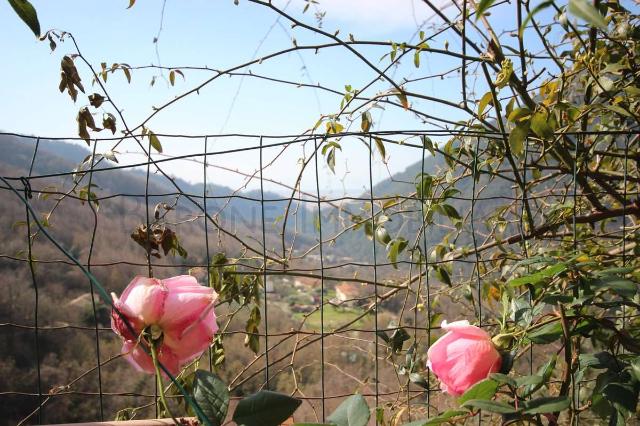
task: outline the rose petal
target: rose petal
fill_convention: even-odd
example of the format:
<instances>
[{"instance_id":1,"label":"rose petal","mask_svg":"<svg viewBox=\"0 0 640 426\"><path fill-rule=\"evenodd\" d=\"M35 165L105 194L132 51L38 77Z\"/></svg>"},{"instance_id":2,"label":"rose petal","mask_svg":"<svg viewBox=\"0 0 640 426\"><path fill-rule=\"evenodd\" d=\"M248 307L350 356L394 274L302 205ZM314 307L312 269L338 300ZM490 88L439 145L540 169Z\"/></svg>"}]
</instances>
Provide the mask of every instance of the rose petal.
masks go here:
<instances>
[{"instance_id":1,"label":"rose petal","mask_svg":"<svg viewBox=\"0 0 640 426\"><path fill-rule=\"evenodd\" d=\"M186 364L199 356L211 345L214 336L218 329L216 318L212 308L205 312L205 314L202 318L190 323L183 330L174 329L175 332L166 332L164 342L178 356L180 364Z\"/></svg>"},{"instance_id":2,"label":"rose petal","mask_svg":"<svg viewBox=\"0 0 640 426\"><path fill-rule=\"evenodd\" d=\"M127 306L131 312L137 315L147 326L158 322L163 314L165 301L168 293L167 289L160 280L138 276L132 280L125 290L120 298L121 302Z\"/></svg>"},{"instance_id":3,"label":"rose petal","mask_svg":"<svg viewBox=\"0 0 640 426\"><path fill-rule=\"evenodd\" d=\"M136 315L124 304L114 296L114 308L111 313L111 327L114 332L126 340L137 340L137 338L142 331L143 325ZM129 325L125 322L125 318Z\"/></svg>"},{"instance_id":4,"label":"rose petal","mask_svg":"<svg viewBox=\"0 0 640 426\"><path fill-rule=\"evenodd\" d=\"M480 328L476 326L470 325L467 320L457 321L451 323L447 323L444 319L441 326L444 330L461 334L473 336L481 338L491 338L485 331Z\"/></svg>"},{"instance_id":5,"label":"rose petal","mask_svg":"<svg viewBox=\"0 0 640 426\"><path fill-rule=\"evenodd\" d=\"M133 341L125 341L122 348L122 352L129 363L138 371L151 374L155 374L155 366L154 368L152 357L142 348L140 343ZM161 344L158 355L159 362L174 376L179 373L180 368L177 356L168 348ZM166 376L166 373L162 373Z\"/></svg>"},{"instance_id":6,"label":"rose petal","mask_svg":"<svg viewBox=\"0 0 640 426\"><path fill-rule=\"evenodd\" d=\"M168 289L173 290L182 287L196 286L200 286L196 278L192 276L188 275L182 275L178 276L172 277L162 280L163 283Z\"/></svg>"},{"instance_id":7,"label":"rose petal","mask_svg":"<svg viewBox=\"0 0 640 426\"><path fill-rule=\"evenodd\" d=\"M215 292L211 288L198 285L197 286L177 287L172 287L166 298L164 305L164 312L158 323L166 333L181 333L190 324L198 320L205 310L209 310L213 304L216 297Z\"/></svg>"}]
</instances>

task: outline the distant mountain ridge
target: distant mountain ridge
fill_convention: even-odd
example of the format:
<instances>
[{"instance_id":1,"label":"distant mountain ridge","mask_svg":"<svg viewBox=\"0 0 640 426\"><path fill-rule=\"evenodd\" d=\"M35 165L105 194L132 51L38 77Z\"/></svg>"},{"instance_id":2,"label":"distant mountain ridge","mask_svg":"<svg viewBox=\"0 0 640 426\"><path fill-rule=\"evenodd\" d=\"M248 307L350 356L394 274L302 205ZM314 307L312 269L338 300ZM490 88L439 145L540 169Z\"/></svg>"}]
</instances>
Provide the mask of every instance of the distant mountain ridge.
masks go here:
<instances>
[{"instance_id":1,"label":"distant mountain ridge","mask_svg":"<svg viewBox=\"0 0 640 426\"><path fill-rule=\"evenodd\" d=\"M216 184L208 184L207 194L214 197L207 200L208 213L214 215L224 208L223 213L218 219L233 232L238 226L249 232L249 238L256 238L262 231L260 192L254 190L236 192L232 188ZM34 176L71 172L91 153L86 147L59 140L41 139L34 167ZM443 156L429 156L374 186L373 191L375 197L402 195L407 196L414 193L416 176L423 172L433 175L449 168ZM93 182L100 186L96 191L99 196L114 194L132 194L140 196L145 193L146 175L144 170L132 168L106 171L108 178L101 178L101 172L94 173ZM295 232L298 249L302 252L318 242L317 210L313 203L303 203L296 215L288 216L286 242L291 242ZM334 245L325 245L323 253L327 258L346 257L356 260L370 260L372 255L371 240L367 239L363 229L343 233ZM202 206L203 183L194 184L177 177L171 177L181 190L177 190L166 177L152 172L149 177L150 205L173 198L168 195L180 192L194 195L194 201ZM35 150L35 139L0 134L0 144L3 153L0 162L27 172ZM393 236L401 236L412 242L420 229L422 221L418 199L407 204L409 212L393 216L391 221L384 225ZM269 248L281 253L281 231L283 214L288 205L287 201L269 201L265 206L265 231L268 235ZM463 217L470 211L473 185L470 176L456 182L456 187L460 192L457 197L448 201ZM497 197L513 194L513 190L505 180L495 180L488 184L484 176L477 183L477 191L482 188L481 197ZM338 219L337 210L323 208L323 239L339 234L345 224ZM435 215L436 221L439 225L430 227L428 234L428 245L437 244L452 228L448 219ZM475 202L476 224L482 230L482 220L493 210L495 201L481 200ZM179 205L181 212L192 215L202 213L198 207L183 197ZM363 217L367 215L363 202L349 202L344 205L350 211ZM263 198L282 200L283 196L272 192L266 192ZM384 262L386 253L382 245L378 251L378 261ZM105 160L97 168L112 167L118 164ZM69 187L71 177L66 177L65 188ZM369 192L362 194L362 198L369 198ZM462 241L466 242L468 235L462 235ZM318 254L316 250L310 254Z\"/></svg>"},{"instance_id":2,"label":"distant mountain ridge","mask_svg":"<svg viewBox=\"0 0 640 426\"><path fill-rule=\"evenodd\" d=\"M40 139L35 161L33 175L45 175L71 172L92 153L86 147L60 140ZM135 168L124 168L120 170L109 171L109 179L100 183L100 173L94 174L94 181L104 190L115 193L125 192L134 194L144 194L146 184L146 171ZM36 138L21 137L10 135L0 135L0 144L3 154L0 161L12 166L27 170L30 166L36 144ZM177 192L176 188L163 175L153 172L153 167L149 179L149 193L156 194ZM198 196L202 196L204 187L202 183L193 184L178 177L170 176L184 193ZM224 196L234 193L234 189L226 186L208 183L208 196ZM119 165L104 158L95 169L108 168ZM222 205L218 200L209 200L207 206L213 211ZM282 198L279 194L266 191L264 199L271 199ZM255 191L247 191L240 194L255 199ZM242 199L236 199L233 203L242 203ZM188 208L189 203L184 203L183 207Z\"/></svg>"},{"instance_id":3,"label":"distant mountain ridge","mask_svg":"<svg viewBox=\"0 0 640 426\"><path fill-rule=\"evenodd\" d=\"M207 212L225 231L254 246L259 246L262 229L262 207L260 191L238 191L226 186L209 183L207 189ZM117 170L118 164L104 159L96 168L91 182L96 185L92 190L100 198L106 198L130 202L116 207L110 213L122 216L136 216L138 222L145 217L144 198L147 177L145 170L124 167ZM71 174L91 153L85 147L60 140L41 139L34 164L32 186L35 191L41 190L46 186L55 185L55 191L68 191L72 186ZM151 216L157 203L164 202L171 204L180 193L180 199L175 211L178 222L187 221L203 214L203 199L204 185L200 183L190 183L178 177L170 176L179 189L160 173L151 173L149 177L148 196ZM3 154L0 158L0 173L14 178L27 175L36 145L36 138L31 138L0 134L0 144ZM265 228L266 240L271 249L280 247L281 235L274 223L282 225L281 219L288 202L279 194L267 190L264 194ZM290 214L285 242L289 243L293 238L296 219L301 229L314 229L314 216L311 210L301 207L296 218ZM298 232L295 242L305 248L314 243L313 236ZM84 177L80 188L88 184L88 178ZM45 178L57 174L66 174L66 176ZM113 167L117 169L101 171L99 170ZM215 231L215 226L210 223L210 228Z\"/></svg>"}]
</instances>

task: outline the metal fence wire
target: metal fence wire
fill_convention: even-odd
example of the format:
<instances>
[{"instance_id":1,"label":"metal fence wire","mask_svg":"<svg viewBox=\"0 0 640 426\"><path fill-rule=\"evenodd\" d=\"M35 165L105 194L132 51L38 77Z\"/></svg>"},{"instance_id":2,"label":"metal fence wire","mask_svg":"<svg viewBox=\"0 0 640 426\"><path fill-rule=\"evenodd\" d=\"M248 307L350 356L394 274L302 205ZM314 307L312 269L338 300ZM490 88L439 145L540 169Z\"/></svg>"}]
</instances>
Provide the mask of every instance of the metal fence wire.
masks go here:
<instances>
[{"instance_id":1,"label":"metal fence wire","mask_svg":"<svg viewBox=\"0 0 640 426\"><path fill-rule=\"evenodd\" d=\"M184 66L183 70L205 73L206 79L154 110L139 126L130 128L106 85L108 74L139 72L176 73L171 67L117 65L93 69L70 33L47 32L52 48L64 39L85 82L92 78L120 133L61 138L0 132L0 231L0 346L0 425L152 418L160 415L157 382L152 376L137 372L123 359L121 339L111 330L112 293L119 294L136 275L165 278L187 273L219 294L215 309L219 330L208 351L164 385L175 412L196 415L199 406L189 399L195 369L213 370L230 386L230 414L240 398L262 388L286 393L304 401L294 415L295 422L322 422L349 396L359 392L373 409L371 424L399 425L456 407L456 399L444 393L426 364L428 348L442 335L441 321L469 320L495 336L504 324L520 324L545 315L565 315L550 302L541 312L529 285L508 285L510 280L538 270L538 263L575 255L612 268L633 265L637 273L640 164L638 118L637 17L623 7L631 2L596 2L613 28L617 21L629 23L625 37L585 25L553 2L498 1L448 2L442 7L429 0L418 2L430 14L407 43L356 40L303 23L268 1L249 0L245 3L271 11L280 27L310 32L314 45L301 42L225 70ZM338 113L323 116L314 128L301 134L153 134L144 126L160 112L223 77L255 79L281 87L312 90L342 102ZM255 73L248 68L295 53L301 56L340 48L367 70L359 90L297 82ZM559 340L546 344L520 345L509 357L517 374L531 375L552 358L570 367L580 360L563 359ZM594 390L595 377L567 368L574 380L552 375L547 385L550 390L562 388L571 403L573 424L600 422L579 406L587 400L581 393ZM637 303L623 306L613 297L599 320L610 320L619 340L632 320L637 325ZM421 125L419 130L386 130L370 118L373 105L405 114ZM466 419L467 423L495 424L498 419L485 410ZM393 169L393 155L414 160L405 171ZM460 87L453 93L436 93L438 81L453 80L442 88ZM601 88L593 73L607 77L608 91ZM589 338L579 336L579 348L594 348ZM624 355L624 344L617 342L610 352ZM509 16L494 29L490 22ZM426 56L440 58L425 66Z\"/></svg>"}]
</instances>

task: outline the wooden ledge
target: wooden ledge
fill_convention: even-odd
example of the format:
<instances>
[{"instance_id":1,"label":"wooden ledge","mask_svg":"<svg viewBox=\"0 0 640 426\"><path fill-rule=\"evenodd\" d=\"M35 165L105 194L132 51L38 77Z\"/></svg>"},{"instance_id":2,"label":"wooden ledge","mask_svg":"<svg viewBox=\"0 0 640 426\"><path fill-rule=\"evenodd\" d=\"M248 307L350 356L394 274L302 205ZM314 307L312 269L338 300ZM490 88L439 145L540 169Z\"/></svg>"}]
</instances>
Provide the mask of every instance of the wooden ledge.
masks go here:
<instances>
[{"instance_id":1,"label":"wooden ledge","mask_svg":"<svg viewBox=\"0 0 640 426\"><path fill-rule=\"evenodd\" d=\"M96 422L74 423L61 424L49 425L50 426L166 426L175 424L171 418L167 418L163 419L132 420L126 421L110 421ZM194 422L193 424L198 424L195 423L195 418L178 418L178 421L185 420L185 424L189 424L190 421Z\"/></svg>"}]
</instances>

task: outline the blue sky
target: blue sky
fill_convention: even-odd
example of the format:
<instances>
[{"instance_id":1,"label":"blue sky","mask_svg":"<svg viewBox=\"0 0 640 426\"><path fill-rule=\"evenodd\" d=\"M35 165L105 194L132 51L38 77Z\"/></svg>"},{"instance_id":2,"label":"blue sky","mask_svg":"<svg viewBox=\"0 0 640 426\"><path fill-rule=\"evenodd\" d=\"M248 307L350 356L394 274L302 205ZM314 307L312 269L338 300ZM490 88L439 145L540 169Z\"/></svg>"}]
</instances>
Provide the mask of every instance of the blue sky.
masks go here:
<instances>
[{"instance_id":1,"label":"blue sky","mask_svg":"<svg viewBox=\"0 0 640 426\"><path fill-rule=\"evenodd\" d=\"M128 0L99 1L31 0L37 9L43 30L54 28L71 32L78 42L83 53L93 65L118 62L138 66L161 63L166 66L205 66L221 70L258 57L290 47L294 36L299 45L327 42L304 29L291 29L288 23L266 8L240 0L236 7L232 0L167 1L157 54L153 40L160 26L162 1L139 1L127 11ZM320 115L338 111L340 98L314 89L285 86L251 78L224 77L155 116L147 126L157 133L204 134L230 133L297 134L312 126ZM0 107L0 129L29 134L64 137L76 134L75 114L87 101L82 96L74 105L67 95L58 93L60 57L75 50L68 40L50 54L47 42L38 42L5 2L0 2L0 24L3 29L0 47L5 54L0 73L0 96L4 101ZM338 28L343 39L351 32L357 39L408 41L415 35L417 26L432 15L420 0L321 0L317 10L327 11L322 28L332 32ZM338 47L315 52L292 53L249 67L252 72L305 83L318 83L341 91L347 83L358 89L375 75L353 55ZM123 74L110 75L106 86L132 127L138 125L153 109L210 77L210 72L185 72L186 78L177 77L175 88L160 78L152 88L149 83L158 72L153 70L134 70L131 84L127 83ZM343 142L343 151L338 159L335 176L324 166L321 171L324 193L334 193L344 187L357 192L368 183L367 157L361 143L351 140ZM404 110L372 110L376 129L420 129L426 127ZM411 57L392 73L411 78L444 70L456 64L441 56L433 55L423 58L421 69L415 69ZM297 147L290 150L264 174L268 177L291 184L303 148ZM458 78L425 81L415 88L427 95L457 97L460 91ZM257 164L257 153L215 157L210 162L251 173ZM418 159L414 149L388 147L390 171L400 171ZM176 155L202 151L202 141L163 140L165 153ZM192 163L178 162L167 165L168 172L191 181L201 180L201 170ZM302 16L303 0L277 0L276 5L314 25L314 6ZM255 140L218 140L209 142L216 150L257 144ZM436 104L422 104L423 109L456 120L463 117ZM239 176L219 170L216 175L221 183L236 187L244 182ZM376 63L389 48L358 48ZM132 144L119 147L124 162L140 161L143 157L123 154L137 149ZM378 160L373 180L378 181L388 176L387 168ZM88 93L92 93L89 70L79 65L79 70ZM310 176L303 180L303 189L316 188ZM369 94L388 89L388 83L378 83ZM444 39L430 42L431 47L443 47ZM449 49L458 50L457 39L451 38ZM267 162L276 151L264 154Z\"/></svg>"}]
</instances>

